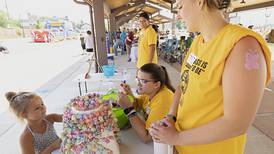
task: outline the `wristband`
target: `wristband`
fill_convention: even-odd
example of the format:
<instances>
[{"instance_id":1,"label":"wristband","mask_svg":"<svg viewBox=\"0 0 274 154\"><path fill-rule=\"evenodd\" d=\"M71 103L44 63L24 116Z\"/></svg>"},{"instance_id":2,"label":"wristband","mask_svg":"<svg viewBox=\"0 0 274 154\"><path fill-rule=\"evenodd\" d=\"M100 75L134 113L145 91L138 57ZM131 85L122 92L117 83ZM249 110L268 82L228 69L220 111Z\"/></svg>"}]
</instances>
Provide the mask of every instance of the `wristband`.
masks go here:
<instances>
[{"instance_id":1,"label":"wristband","mask_svg":"<svg viewBox=\"0 0 274 154\"><path fill-rule=\"evenodd\" d=\"M133 109L134 111L134 107L129 107L125 109L124 108L124 112L127 116Z\"/></svg>"},{"instance_id":2,"label":"wristband","mask_svg":"<svg viewBox=\"0 0 274 154\"><path fill-rule=\"evenodd\" d=\"M136 112L135 109L133 109L126 115L128 116L134 112Z\"/></svg>"},{"instance_id":3,"label":"wristband","mask_svg":"<svg viewBox=\"0 0 274 154\"><path fill-rule=\"evenodd\" d=\"M129 119L135 116L136 115L136 111L134 110L133 110L128 114L127 115L127 116Z\"/></svg>"}]
</instances>

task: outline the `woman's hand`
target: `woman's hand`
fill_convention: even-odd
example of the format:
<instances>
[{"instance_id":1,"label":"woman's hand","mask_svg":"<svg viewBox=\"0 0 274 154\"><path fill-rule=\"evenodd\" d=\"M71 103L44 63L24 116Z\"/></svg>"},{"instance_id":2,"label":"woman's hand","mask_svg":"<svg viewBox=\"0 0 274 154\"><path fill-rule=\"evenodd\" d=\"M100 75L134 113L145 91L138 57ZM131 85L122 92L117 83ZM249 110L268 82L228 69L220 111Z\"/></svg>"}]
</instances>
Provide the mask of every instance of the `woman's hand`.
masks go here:
<instances>
[{"instance_id":1,"label":"woman's hand","mask_svg":"<svg viewBox=\"0 0 274 154\"><path fill-rule=\"evenodd\" d=\"M120 86L120 91L126 95L132 95L132 92L129 85L125 83L121 83Z\"/></svg>"},{"instance_id":2,"label":"woman's hand","mask_svg":"<svg viewBox=\"0 0 274 154\"><path fill-rule=\"evenodd\" d=\"M124 108L132 107L133 105L130 101L127 95L122 92L119 92L118 99L118 103Z\"/></svg>"},{"instance_id":3,"label":"woman's hand","mask_svg":"<svg viewBox=\"0 0 274 154\"><path fill-rule=\"evenodd\" d=\"M152 124L150 130L149 128L149 132L152 137L154 141L155 142L157 142L172 145L178 145L177 140L178 142L179 133L176 129L174 123L171 119L166 118Z\"/></svg>"}]
</instances>

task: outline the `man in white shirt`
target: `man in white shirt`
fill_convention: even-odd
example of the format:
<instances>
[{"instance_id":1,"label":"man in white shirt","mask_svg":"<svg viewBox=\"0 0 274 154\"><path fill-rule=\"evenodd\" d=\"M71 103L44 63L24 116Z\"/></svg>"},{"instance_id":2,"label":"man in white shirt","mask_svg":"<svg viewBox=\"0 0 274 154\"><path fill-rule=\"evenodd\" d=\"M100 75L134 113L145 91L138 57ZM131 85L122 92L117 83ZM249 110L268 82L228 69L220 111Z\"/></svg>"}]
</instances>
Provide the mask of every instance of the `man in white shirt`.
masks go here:
<instances>
[{"instance_id":1,"label":"man in white shirt","mask_svg":"<svg viewBox=\"0 0 274 154\"><path fill-rule=\"evenodd\" d=\"M91 31L88 30L87 33L87 35L84 40L86 48L86 51L89 52L93 52L94 45L93 38L91 34L92 34Z\"/></svg>"}]
</instances>

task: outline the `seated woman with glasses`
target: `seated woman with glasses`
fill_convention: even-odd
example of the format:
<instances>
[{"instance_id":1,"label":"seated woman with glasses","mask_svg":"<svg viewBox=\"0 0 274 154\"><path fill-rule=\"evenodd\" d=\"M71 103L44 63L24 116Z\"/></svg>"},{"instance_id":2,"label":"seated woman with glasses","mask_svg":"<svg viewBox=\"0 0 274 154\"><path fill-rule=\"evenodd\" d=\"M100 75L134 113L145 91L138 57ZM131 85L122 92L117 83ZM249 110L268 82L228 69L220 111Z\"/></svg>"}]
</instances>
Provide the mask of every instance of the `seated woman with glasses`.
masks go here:
<instances>
[{"instance_id":1,"label":"seated woman with glasses","mask_svg":"<svg viewBox=\"0 0 274 154\"><path fill-rule=\"evenodd\" d=\"M133 128L134 128L138 135L145 144L153 140L149 133L148 129L152 123L166 116L171 106L175 89L172 87L165 67L156 64L150 63L142 66L138 71L136 79L138 83L138 90L137 90L140 95L139 97L135 98L133 103L128 99L127 95L132 95L132 92L128 84L122 83L121 86L121 91L119 94L119 98L118 102L124 109L125 114L127 115ZM140 116L136 114L137 111L141 113Z\"/></svg>"}]
</instances>

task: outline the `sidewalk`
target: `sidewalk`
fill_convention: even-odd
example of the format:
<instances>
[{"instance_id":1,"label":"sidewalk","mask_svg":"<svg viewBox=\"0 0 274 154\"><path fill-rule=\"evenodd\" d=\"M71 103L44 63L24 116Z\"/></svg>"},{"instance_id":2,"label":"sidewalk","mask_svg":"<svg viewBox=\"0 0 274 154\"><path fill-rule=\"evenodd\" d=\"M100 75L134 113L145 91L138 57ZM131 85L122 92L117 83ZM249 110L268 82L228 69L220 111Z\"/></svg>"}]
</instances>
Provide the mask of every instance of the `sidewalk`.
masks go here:
<instances>
[{"instance_id":1,"label":"sidewalk","mask_svg":"<svg viewBox=\"0 0 274 154\"><path fill-rule=\"evenodd\" d=\"M87 57L82 59L69 68L65 70L35 91L42 97L47 108L47 113L53 113L55 112L62 113L64 105L70 101L70 99L78 95L79 95L78 87L78 83L73 80L80 74L84 74L88 68ZM2 154L20 154L19 137L24 128L25 127L23 123L18 122L16 118L12 114L8 111L0 115L0 145ZM273 154L274 148L274 142L268 132L263 129L269 130L274 124L269 122L268 121L268 126L264 124L265 119L263 119L263 127L264 129L252 126L248 131L248 135L247 146L245 154ZM134 79L136 72L135 68L135 64L126 62L127 56L120 56L115 58L115 63L118 67L118 71L126 68L132 79L127 82L134 87L136 84ZM265 94L263 102L264 106L260 108L258 115L255 121L256 122L257 118L262 116L267 117L272 117L272 121L274 118L274 107L269 106L271 98L273 105L273 93L269 92L269 93ZM179 72L169 65L164 62L160 60L160 64L165 65L171 78L171 80L173 85L178 85L179 79ZM90 92L98 90L98 88L103 89L108 87L109 85L104 84L100 83L88 83L88 91ZM59 134L62 130L62 124L57 124L56 127ZM270 89L274 90L274 83L273 85ZM266 114L266 108L269 109Z\"/></svg>"}]
</instances>

